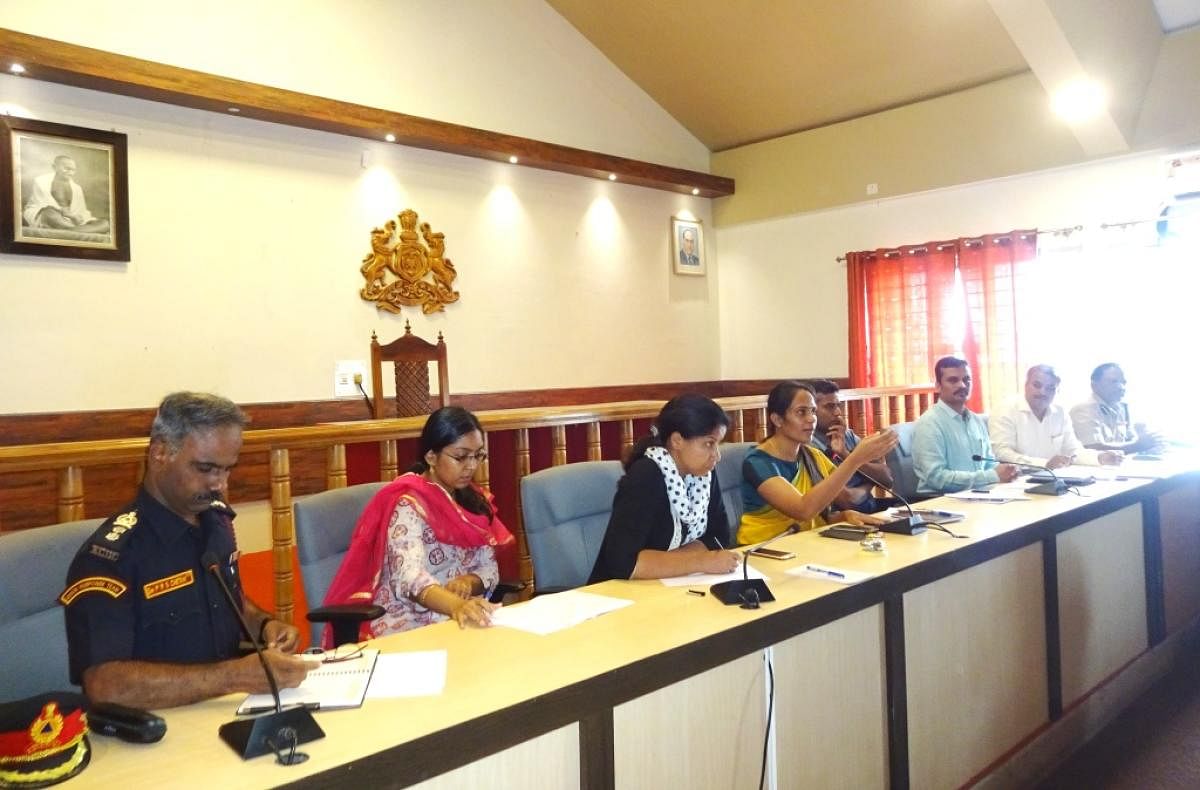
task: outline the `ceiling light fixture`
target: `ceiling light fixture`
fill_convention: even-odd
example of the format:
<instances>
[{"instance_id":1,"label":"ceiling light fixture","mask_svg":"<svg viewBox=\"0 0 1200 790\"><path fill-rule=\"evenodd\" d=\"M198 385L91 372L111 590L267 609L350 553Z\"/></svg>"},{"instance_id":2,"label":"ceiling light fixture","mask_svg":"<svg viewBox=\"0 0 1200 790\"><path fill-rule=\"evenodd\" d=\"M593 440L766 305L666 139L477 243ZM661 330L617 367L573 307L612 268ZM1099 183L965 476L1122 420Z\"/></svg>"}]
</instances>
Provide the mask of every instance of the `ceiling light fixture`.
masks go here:
<instances>
[{"instance_id":1,"label":"ceiling light fixture","mask_svg":"<svg viewBox=\"0 0 1200 790\"><path fill-rule=\"evenodd\" d=\"M231 106L227 108L227 109L229 113L233 113L235 114L240 113L240 108Z\"/></svg>"},{"instance_id":2,"label":"ceiling light fixture","mask_svg":"<svg viewBox=\"0 0 1200 790\"><path fill-rule=\"evenodd\" d=\"M608 176L608 180L612 181L616 181L618 176L614 173L610 173Z\"/></svg>"},{"instance_id":3,"label":"ceiling light fixture","mask_svg":"<svg viewBox=\"0 0 1200 790\"><path fill-rule=\"evenodd\" d=\"M10 66L9 71L14 74L22 74L26 72L26 68L22 64L13 62Z\"/></svg>"},{"instance_id":4,"label":"ceiling light fixture","mask_svg":"<svg viewBox=\"0 0 1200 790\"><path fill-rule=\"evenodd\" d=\"M508 162L511 164L517 164L519 161L518 157L514 155L512 155L508 157Z\"/></svg>"},{"instance_id":5,"label":"ceiling light fixture","mask_svg":"<svg viewBox=\"0 0 1200 790\"><path fill-rule=\"evenodd\" d=\"M396 141L395 134L389 133L384 136L385 141L391 143Z\"/></svg>"},{"instance_id":6,"label":"ceiling light fixture","mask_svg":"<svg viewBox=\"0 0 1200 790\"><path fill-rule=\"evenodd\" d=\"M1053 96L1053 107L1056 114L1068 123L1079 123L1091 120L1104 111L1107 99L1105 89L1093 79L1081 78L1069 82L1060 87Z\"/></svg>"},{"instance_id":7,"label":"ceiling light fixture","mask_svg":"<svg viewBox=\"0 0 1200 790\"><path fill-rule=\"evenodd\" d=\"M700 192L699 188L693 188L690 193L694 196L699 196Z\"/></svg>"}]
</instances>

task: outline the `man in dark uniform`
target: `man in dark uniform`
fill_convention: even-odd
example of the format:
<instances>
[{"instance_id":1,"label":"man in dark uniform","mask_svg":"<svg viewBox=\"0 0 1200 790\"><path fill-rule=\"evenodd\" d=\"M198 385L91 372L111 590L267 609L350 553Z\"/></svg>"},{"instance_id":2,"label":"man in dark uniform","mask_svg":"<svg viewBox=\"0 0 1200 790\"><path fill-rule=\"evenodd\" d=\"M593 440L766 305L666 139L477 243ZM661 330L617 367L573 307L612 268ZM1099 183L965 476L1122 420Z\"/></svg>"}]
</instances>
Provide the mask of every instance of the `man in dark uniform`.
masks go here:
<instances>
[{"instance_id":1,"label":"man in dark uniform","mask_svg":"<svg viewBox=\"0 0 1200 790\"><path fill-rule=\"evenodd\" d=\"M298 686L308 671L306 661L293 655L299 641L297 629L276 620L243 596L238 576L237 551L232 522L235 513L224 503L229 473L238 461L246 417L234 403L218 396L183 392L165 397L152 425L145 479L133 503L108 520L84 543L71 565L60 602L65 606L71 677L93 701L111 701L145 709L181 705L232 692L268 693L269 685L256 655L239 656L240 626L209 568L214 562L240 604L249 626L263 641L266 657L282 687Z\"/></svg>"}]
</instances>

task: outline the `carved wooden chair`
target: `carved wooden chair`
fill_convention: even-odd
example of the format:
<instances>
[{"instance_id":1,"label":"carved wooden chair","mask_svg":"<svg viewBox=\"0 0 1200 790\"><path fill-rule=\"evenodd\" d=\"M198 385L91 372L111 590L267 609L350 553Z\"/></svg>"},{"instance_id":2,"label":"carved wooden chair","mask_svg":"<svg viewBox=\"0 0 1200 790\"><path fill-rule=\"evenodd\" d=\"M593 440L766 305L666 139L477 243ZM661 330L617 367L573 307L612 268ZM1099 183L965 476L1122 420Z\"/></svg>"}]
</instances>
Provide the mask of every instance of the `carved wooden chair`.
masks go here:
<instances>
[{"instance_id":1,"label":"carved wooden chair","mask_svg":"<svg viewBox=\"0 0 1200 790\"><path fill-rule=\"evenodd\" d=\"M449 405L447 349L440 331L436 345L412 334L410 323L406 320L404 336L382 346L372 331L371 354L373 397L373 416L377 419L384 418L382 366L385 361L393 363L395 375L395 416L404 417L430 414L429 362L436 362L439 387L438 399L440 408Z\"/></svg>"}]
</instances>

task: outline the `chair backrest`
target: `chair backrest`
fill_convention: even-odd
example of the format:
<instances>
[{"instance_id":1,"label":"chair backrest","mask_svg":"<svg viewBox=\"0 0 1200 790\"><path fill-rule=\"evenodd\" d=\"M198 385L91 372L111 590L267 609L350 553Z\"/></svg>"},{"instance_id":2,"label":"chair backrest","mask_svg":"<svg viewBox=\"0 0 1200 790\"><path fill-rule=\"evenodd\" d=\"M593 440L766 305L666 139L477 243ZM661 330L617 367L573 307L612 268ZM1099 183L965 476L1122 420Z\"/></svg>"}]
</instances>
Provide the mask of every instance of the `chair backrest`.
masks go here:
<instances>
[{"instance_id":1,"label":"chair backrest","mask_svg":"<svg viewBox=\"0 0 1200 790\"><path fill-rule=\"evenodd\" d=\"M547 468L521 479L521 495L524 529L534 568L535 588L541 590L574 588L587 583L604 537L618 481L623 473L621 463L614 461L588 461Z\"/></svg>"},{"instance_id":2,"label":"chair backrest","mask_svg":"<svg viewBox=\"0 0 1200 790\"><path fill-rule=\"evenodd\" d=\"M382 367L385 361L393 363L395 376L395 416L402 417L430 414L429 362L437 363L439 389L438 397L441 408L449 404L447 348L440 331L436 345L412 334L410 323L406 320L404 336L381 346L376 335L372 332L371 349L373 404L373 415L377 420L388 416L383 413L383 390Z\"/></svg>"},{"instance_id":3,"label":"chair backrest","mask_svg":"<svg viewBox=\"0 0 1200 790\"><path fill-rule=\"evenodd\" d=\"M929 495L919 495L917 491L918 482L913 466L912 448L915 422L906 422L889 426L897 434L899 441L897 447L890 451L886 457L886 462L893 477L894 489L899 495L910 501L921 498L925 498Z\"/></svg>"},{"instance_id":4,"label":"chair backrest","mask_svg":"<svg viewBox=\"0 0 1200 790\"><path fill-rule=\"evenodd\" d=\"M741 490L743 462L748 451L755 446L755 442L721 444L721 458L717 465L716 470L722 497L731 529L731 539L735 538L743 511L743 502Z\"/></svg>"},{"instance_id":5,"label":"chair backrest","mask_svg":"<svg viewBox=\"0 0 1200 790\"><path fill-rule=\"evenodd\" d=\"M63 590L70 563L80 547L101 523L103 519L88 519L0 535L0 653L0 702L21 699L46 691L75 689L69 679L66 634L63 611L57 599Z\"/></svg>"},{"instance_id":6,"label":"chair backrest","mask_svg":"<svg viewBox=\"0 0 1200 790\"><path fill-rule=\"evenodd\" d=\"M322 492L294 501L294 525L300 569L305 594L309 608L319 607L323 603L327 589L335 576L348 549L353 532L359 518L369 501L386 484L381 482L363 484ZM318 646L321 642L322 628L313 628L312 643Z\"/></svg>"}]
</instances>

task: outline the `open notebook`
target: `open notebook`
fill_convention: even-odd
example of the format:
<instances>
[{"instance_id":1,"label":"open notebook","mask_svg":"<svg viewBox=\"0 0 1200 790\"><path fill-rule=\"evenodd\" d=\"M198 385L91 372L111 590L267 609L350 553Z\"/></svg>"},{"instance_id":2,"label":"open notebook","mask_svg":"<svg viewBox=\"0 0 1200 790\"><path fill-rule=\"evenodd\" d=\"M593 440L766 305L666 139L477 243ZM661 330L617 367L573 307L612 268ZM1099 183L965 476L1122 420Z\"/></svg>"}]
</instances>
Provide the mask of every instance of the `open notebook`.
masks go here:
<instances>
[{"instance_id":1,"label":"open notebook","mask_svg":"<svg viewBox=\"0 0 1200 790\"><path fill-rule=\"evenodd\" d=\"M325 710L361 707L379 654L378 649L364 649L357 658L329 663L319 663L312 668L299 687L279 690L283 707L302 705L311 709ZM237 715L249 715L274 711L274 702L271 694L252 694L245 699L237 710Z\"/></svg>"}]
</instances>

